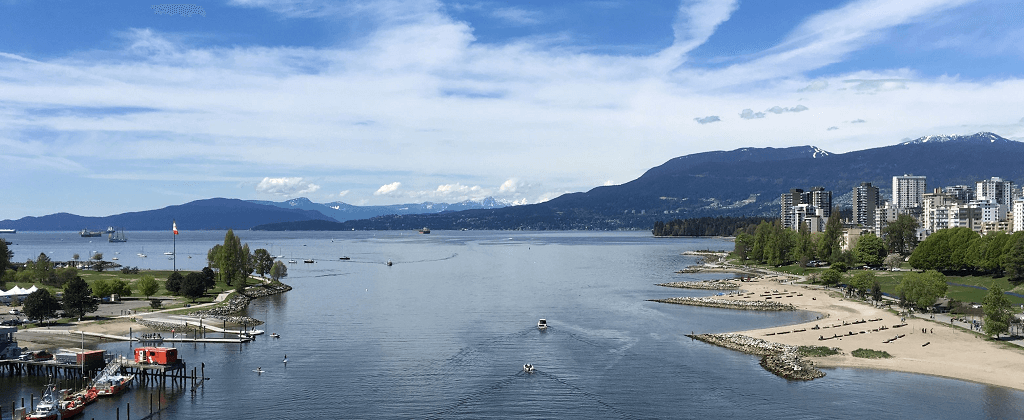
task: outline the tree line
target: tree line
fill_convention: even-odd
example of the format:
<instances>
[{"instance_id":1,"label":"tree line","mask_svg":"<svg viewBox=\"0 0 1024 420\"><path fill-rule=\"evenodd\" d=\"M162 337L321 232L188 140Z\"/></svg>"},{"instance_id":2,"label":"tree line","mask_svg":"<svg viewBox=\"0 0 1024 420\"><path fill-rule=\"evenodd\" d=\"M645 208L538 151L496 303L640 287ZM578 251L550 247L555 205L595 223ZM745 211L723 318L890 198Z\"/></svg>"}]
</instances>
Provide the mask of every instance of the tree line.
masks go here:
<instances>
[{"instance_id":1,"label":"tree line","mask_svg":"<svg viewBox=\"0 0 1024 420\"><path fill-rule=\"evenodd\" d=\"M705 236L729 236L734 235L739 231L750 226L755 226L762 222L767 222L773 219L765 217L705 217L685 219L677 219L666 222L659 221L655 222L652 232L654 236L694 236L698 237Z\"/></svg>"},{"instance_id":2,"label":"tree line","mask_svg":"<svg viewBox=\"0 0 1024 420\"><path fill-rule=\"evenodd\" d=\"M935 270L950 272L969 272L1007 276L1012 281L1024 281L1024 232L1017 232L1010 234L1001 231L991 232L983 236L968 228L958 227L940 230L932 234L917 246L909 258L910 265L916 269Z\"/></svg>"}]
</instances>

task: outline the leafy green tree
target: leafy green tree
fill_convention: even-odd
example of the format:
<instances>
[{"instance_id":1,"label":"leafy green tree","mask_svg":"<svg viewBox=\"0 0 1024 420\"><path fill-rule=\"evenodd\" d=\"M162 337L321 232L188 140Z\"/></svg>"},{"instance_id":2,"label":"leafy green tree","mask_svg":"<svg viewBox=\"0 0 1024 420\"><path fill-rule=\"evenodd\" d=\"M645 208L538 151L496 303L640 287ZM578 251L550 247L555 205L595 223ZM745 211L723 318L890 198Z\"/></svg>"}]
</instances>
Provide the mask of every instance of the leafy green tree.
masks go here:
<instances>
[{"instance_id":1,"label":"leafy green tree","mask_svg":"<svg viewBox=\"0 0 1024 420\"><path fill-rule=\"evenodd\" d=\"M103 258L103 253L97 252L93 254L91 258L96 261L101 261Z\"/></svg>"},{"instance_id":2,"label":"leafy green tree","mask_svg":"<svg viewBox=\"0 0 1024 420\"><path fill-rule=\"evenodd\" d=\"M206 290L205 283L205 279L202 273L196 272L192 272L186 275L181 283L181 295L191 299L193 303L200 297L204 295Z\"/></svg>"},{"instance_id":3,"label":"leafy green tree","mask_svg":"<svg viewBox=\"0 0 1024 420\"><path fill-rule=\"evenodd\" d=\"M882 231L882 237L886 244L889 251L906 255L910 253L915 247L917 243L917 238L916 233L919 225L916 219L908 215L898 215L896 220L885 227Z\"/></svg>"},{"instance_id":4,"label":"leafy green tree","mask_svg":"<svg viewBox=\"0 0 1024 420\"><path fill-rule=\"evenodd\" d=\"M159 283L155 280L154 276L148 274L143 276L135 283L140 293L147 299L154 295L158 292L159 288Z\"/></svg>"},{"instance_id":5,"label":"leafy green tree","mask_svg":"<svg viewBox=\"0 0 1024 420\"><path fill-rule=\"evenodd\" d=\"M862 297L869 292L873 285L877 283L876 277L874 272L866 270L860 270L852 276L848 283L853 292Z\"/></svg>"},{"instance_id":6,"label":"leafy green tree","mask_svg":"<svg viewBox=\"0 0 1024 420\"><path fill-rule=\"evenodd\" d=\"M896 288L897 292L909 302L921 309L930 308L933 306L937 298L944 296L947 290L946 278L941 272L930 270L923 273L913 273L907 274Z\"/></svg>"},{"instance_id":7,"label":"leafy green tree","mask_svg":"<svg viewBox=\"0 0 1024 420\"><path fill-rule=\"evenodd\" d=\"M833 212L830 216L826 224L825 230L820 240L818 254L822 259L831 262L835 262L839 257L841 252L842 224L838 212Z\"/></svg>"},{"instance_id":8,"label":"leafy green tree","mask_svg":"<svg viewBox=\"0 0 1024 420\"><path fill-rule=\"evenodd\" d=\"M13 252L8 247L4 238L0 238L0 279L4 278L6 272L10 265L14 255Z\"/></svg>"},{"instance_id":9,"label":"leafy green tree","mask_svg":"<svg viewBox=\"0 0 1024 420\"><path fill-rule=\"evenodd\" d=\"M872 285L871 292L872 298L876 303L882 300L883 294L879 283L876 279Z\"/></svg>"},{"instance_id":10,"label":"leafy green tree","mask_svg":"<svg viewBox=\"0 0 1024 420\"><path fill-rule=\"evenodd\" d=\"M770 229L768 239L764 251L764 256L767 264L774 266L780 266L789 262L789 259L794 242L791 235L796 232L790 230L784 229L777 223L773 223Z\"/></svg>"},{"instance_id":11,"label":"leafy green tree","mask_svg":"<svg viewBox=\"0 0 1024 420\"><path fill-rule=\"evenodd\" d=\"M98 311L99 302L93 298L91 287L79 276L65 285L62 305L65 313L71 316L77 316L80 320L87 313Z\"/></svg>"},{"instance_id":12,"label":"leafy green tree","mask_svg":"<svg viewBox=\"0 0 1024 420\"><path fill-rule=\"evenodd\" d=\"M1019 281L1024 280L1024 232L1015 232L1006 245L1002 264L1009 279L1013 281Z\"/></svg>"},{"instance_id":13,"label":"leafy green tree","mask_svg":"<svg viewBox=\"0 0 1024 420\"><path fill-rule=\"evenodd\" d=\"M26 297L23 306L24 313L29 319L39 322L47 319L56 317L57 312L61 306L57 299L53 297L47 289L38 289Z\"/></svg>"},{"instance_id":14,"label":"leafy green tree","mask_svg":"<svg viewBox=\"0 0 1024 420\"><path fill-rule=\"evenodd\" d=\"M734 244L734 254L741 262L747 259L753 245L754 237L749 234L741 232L735 237Z\"/></svg>"},{"instance_id":15,"label":"leafy green tree","mask_svg":"<svg viewBox=\"0 0 1024 420\"><path fill-rule=\"evenodd\" d=\"M858 240L853 252L856 262L860 264L876 267L881 265L886 255L884 244L880 238L876 237L872 232L868 234L861 236Z\"/></svg>"},{"instance_id":16,"label":"leafy green tree","mask_svg":"<svg viewBox=\"0 0 1024 420\"><path fill-rule=\"evenodd\" d=\"M279 260L274 263L271 269L270 274L271 278L275 281L280 281L281 278L287 277L288 273L287 266Z\"/></svg>"},{"instance_id":17,"label":"leafy green tree","mask_svg":"<svg viewBox=\"0 0 1024 420\"><path fill-rule=\"evenodd\" d=\"M768 242L772 227L767 221L762 221L757 227L754 236L754 240L751 248L750 257L753 260L758 263L762 263L766 261L765 250Z\"/></svg>"},{"instance_id":18,"label":"leafy green tree","mask_svg":"<svg viewBox=\"0 0 1024 420\"><path fill-rule=\"evenodd\" d=\"M99 279L92 282L91 287L92 292L93 296L101 298L104 297L112 295L112 289L111 282L106 279Z\"/></svg>"},{"instance_id":19,"label":"leafy green tree","mask_svg":"<svg viewBox=\"0 0 1024 420\"><path fill-rule=\"evenodd\" d=\"M253 256L255 268L255 271L261 278L268 274L273 265L274 259L266 249L259 248L253 252Z\"/></svg>"},{"instance_id":20,"label":"leafy green tree","mask_svg":"<svg viewBox=\"0 0 1024 420\"><path fill-rule=\"evenodd\" d=\"M1012 237L1005 232L1000 231L997 231L986 234L977 240L973 241L968 251L970 261L968 265L972 266L977 270L997 274L1002 274L1003 270L1003 259L1004 249Z\"/></svg>"},{"instance_id":21,"label":"leafy green tree","mask_svg":"<svg viewBox=\"0 0 1024 420\"><path fill-rule=\"evenodd\" d=\"M223 245L217 244L212 247L208 252L207 257L207 266L219 270L218 259Z\"/></svg>"},{"instance_id":22,"label":"leafy green tree","mask_svg":"<svg viewBox=\"0 0 1024 420\"><path fill-rule=\"evenodd\" d=\"M834 268L829 268L821 273L821 279L824 284L829 286L838 284L842 278L842 273Z\"/></svg>"},{"instance_id":23,"label":"leafy green tree","mask_svg":"<svg viewBox=\"0 0 1024 420\"><path fill-rule=\"evenodd\" d=\"M216 286L216 274L213 269L208 266L203 268L202 273L204 277L204 285L206 289L210 289Z\"/></svg>"},{"instance_id":24,"label":"leafy green tree","mask_svg":"<svg viewBox=\"0 0 1024 420\"><path fill-rule=\"evenodd\" d=\"M176 271L170 274L164 286L167 291L174 295L179 295L182 286L183 276L178 272Z\"/></svg>"},{"instance_id":25,"label":"leafy green tree","mask_svg":"<svg viewBox=\"0 0 1024 420\"><path fill-rule=\"evenodd\" d=\"M228 286L232 285L236 280L242 278L246 263L243 259L242 255L242 247L239 238L234 235L233 230L229 229L226 234L223 245L215 257L217 264L220 269L221 278Z\"/></svg>"},{"instance_id":26,"label":"leafy green tree","mask_svg":"<svg viewBox=\"0 0 1024 420\"><path fill-rule=\"evenodd\" d=\"M120 279L112 279L110 286L110 294L116 294L121 297L130 296L132 295L132 290L130 285L127 281Z\"/></svg>"},{"instance_id":27,"label":"leafy green tree","mask_svg":"<svg viewBox=\"0 0 1024 420\"><path fill-rule=\"evenodd\" d=\"M917 247L911 255L909 261L912 267L919 269L930 269L948 271L958 271L967 269L972 267L972 259L969 252L973 242L979 240L978 234L969 228L963 227L938 230L931 235Z\"/></svg>"},{"instance_id":28,"label":"leafy green tree","mask_svg":"<svg viewBox=\"0 0 1024 420\"><path fill-rule=\"evenodd\" d=\"M998 338L1000 334L1007 332L1012 317L1011 304L1008 298L1004 295L1003 290L999 287L994 285L983 299L984 325L983 327L985 334L990 336L994 335Z\"/></svg>"}]
</instances>

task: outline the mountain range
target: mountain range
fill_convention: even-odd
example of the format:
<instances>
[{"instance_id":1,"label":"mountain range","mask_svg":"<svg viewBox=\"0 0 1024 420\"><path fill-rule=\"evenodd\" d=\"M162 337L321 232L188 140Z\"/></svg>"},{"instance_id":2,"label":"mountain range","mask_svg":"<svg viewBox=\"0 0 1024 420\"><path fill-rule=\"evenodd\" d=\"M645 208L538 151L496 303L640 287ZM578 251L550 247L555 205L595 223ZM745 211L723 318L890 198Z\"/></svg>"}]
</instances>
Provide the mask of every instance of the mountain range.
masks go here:
<instances>
[{"instance_id":1,"label":"mountain range","mask_svg":"<svg viewBox=\"0 0 1024 420\"><path fill-rule=\"evenodd\" d=\"M540 204L518 205L491 198L452 204L428 203L381 206L355 206L341 202L315 203L303 197L280 202L214 198L153 210L98 217L86 217L65 213L0 221L0 228L13 228L26 231L100 229L111 226L132 230L164 230L174 218L181 229L342 230L445 229L650 229L654 221L707 216L777 216L780 195L790 189L822 186L833 192L833 207L850 207L853 187L868 181L890 196L892 176L910 174L927 176L929 188L953 185L968 185L995 176L1018 182L1024 178L1024 144L988 132L965 136L928 136L890 146L834 154L813 146L778 148L742 148L730 151L711 151L673 158L629 182L619 185L598 187L586 192L566 194Z\"/></svg>"},{"instance_id":2,"label":"mountain range","mask_svg":"<svg viewBox=\"0 0 1024 420\"><path fill-rule=\"evenodd\" d=\"M774 216L778 214L781 194L792 188L824 187L833 192L834 207L851 207L852 188L863 182L870 182L891 197L892 176L905 174L924 175L930 188L952 185L971 185L980 180L996 176L1017 182L1024 178L1024 143L1006 139L992 133L978 133L964 136L928 136L894 145L844 153L830 153L813 146L781 148L747 148L699 153L675 158L649 170L637 179L620 185L598 187L586 192L566 194L544 203L502 208L427 215L384 216L341 223L313 220L263 225L253 229L283 230L414 229L425 226L435 229L650 229L654 221L705 216Z\"/></svg>"}]
</instances>

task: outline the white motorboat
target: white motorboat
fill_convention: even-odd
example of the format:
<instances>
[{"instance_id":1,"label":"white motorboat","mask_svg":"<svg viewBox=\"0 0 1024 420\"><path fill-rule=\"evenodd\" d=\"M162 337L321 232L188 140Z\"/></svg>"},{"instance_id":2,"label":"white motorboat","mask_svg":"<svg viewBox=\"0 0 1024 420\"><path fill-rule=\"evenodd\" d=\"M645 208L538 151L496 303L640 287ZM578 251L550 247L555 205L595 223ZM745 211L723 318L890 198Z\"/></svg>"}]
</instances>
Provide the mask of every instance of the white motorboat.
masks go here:
<instances>
[{"instance_id":1,"label":"white motorboat","mask_svg":"<svg viewBox=\"0 0 1024 420\"><path fill-rule=\"evenodd\" d=\"M545 330L548 326L546 320L547 319L539 319L537 326L538 329Z\"/></svg>"},{"instance_id":2,"label":"white motorboat","mask_svg":"<svg viewBox=\"0 0 1024 420\"><path fill-rule=\"evenodd\" d=\"M534 373L535 369L535 367L531 364L525 364L523 367L524 372L529 373Z\"/></svg>"}]
</instances>

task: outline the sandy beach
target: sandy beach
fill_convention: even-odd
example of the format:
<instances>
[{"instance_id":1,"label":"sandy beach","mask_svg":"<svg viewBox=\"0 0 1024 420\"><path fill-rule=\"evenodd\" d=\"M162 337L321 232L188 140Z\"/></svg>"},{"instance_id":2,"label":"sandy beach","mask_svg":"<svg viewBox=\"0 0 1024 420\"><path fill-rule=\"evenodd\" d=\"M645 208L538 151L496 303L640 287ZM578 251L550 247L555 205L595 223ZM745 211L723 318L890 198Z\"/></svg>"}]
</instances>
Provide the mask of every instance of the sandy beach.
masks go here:
<instances>
[{"instance_id":1,"label":"sandy beach","mask_svg":"<svg viewBox=\"0 0 1024 420\"><path fill-rule=\"evenodd\" d=\"M747 294L720 297L724 299L737 300L766 299L761 295L772 294L772 301L791 304L798 310L811 311L822 315L820 319L800 324L754 330L740 331L736 333L788 345L839 347L843 355L807 358L819 367L847 367L880 369L945 377L1024 390L1024 349L1017 346L992 342L962 328L931 320L908 317L905 326L894 327L902 323L901 317L883 308L877 308L868 302L844 299L838 290L824 290L821 286L793 284L784 281L785 277L780 276L769 279L759 277L757 281L743 283L741 287ZM887 359L869 359L853 357L850 352L860 348L885 351L894 357ZM883 342L898 335L904 336L888 343Z\"/></svg>"}]
</instances>

